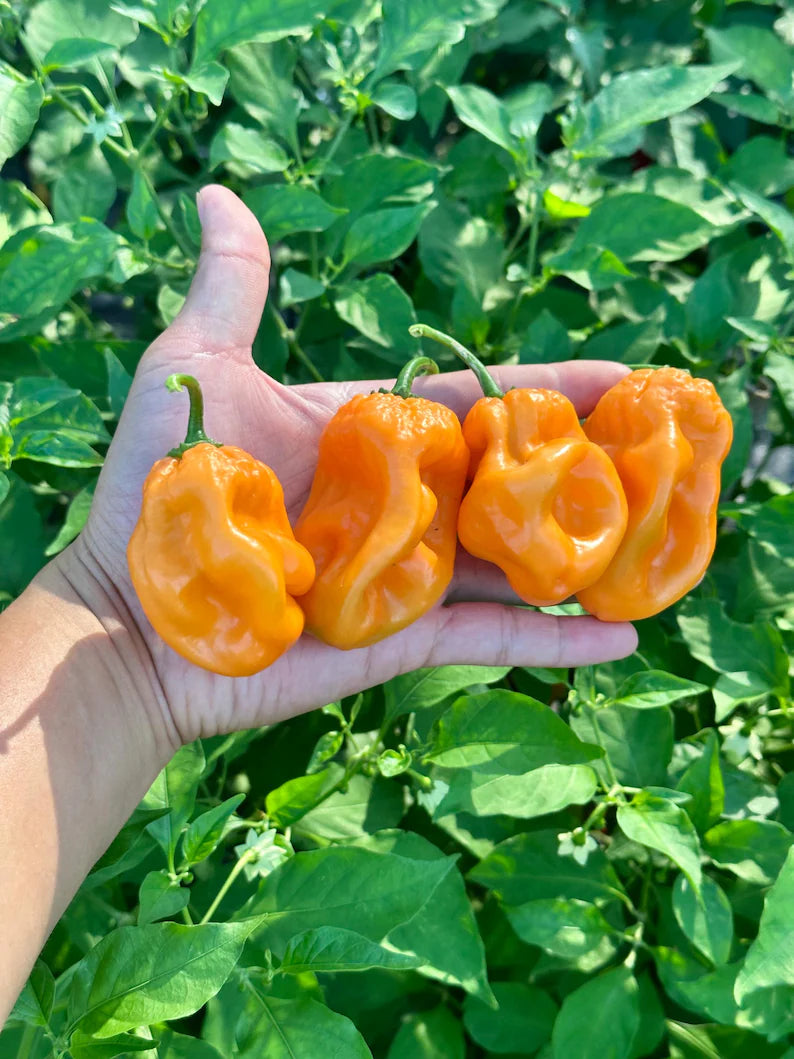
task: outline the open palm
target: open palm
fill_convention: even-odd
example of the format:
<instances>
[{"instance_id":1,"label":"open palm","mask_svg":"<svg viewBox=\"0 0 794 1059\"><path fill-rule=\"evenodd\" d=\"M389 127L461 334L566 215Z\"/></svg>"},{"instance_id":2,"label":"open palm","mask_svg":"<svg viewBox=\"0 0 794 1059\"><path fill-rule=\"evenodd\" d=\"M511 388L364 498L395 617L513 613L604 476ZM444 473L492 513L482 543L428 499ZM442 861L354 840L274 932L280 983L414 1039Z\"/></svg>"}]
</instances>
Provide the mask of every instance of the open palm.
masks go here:
<instances>
[{"instance_id":1,"label":"open palm","mask_svg":"<svg viewBox=\"0 0 794 1059\"><path fill-rule=\"evenodd\" d=\"M572 666L621 657L635 649L636 639L631 625L605 625L589 617L554 617L509 605L514 601L499 570L462 554L447 600L405 630L369 648L343 652L305 636L279 661L255 677L233 679L214 675L187 663L160 640L143 614L130 583L125 548L140 511L142 484L153 463L184 438L188 399L165 391L164 381L172 371L195 374L205 391L207 433L217 440L242 447L273 468L282 482L290 518L295 520L309 492L321 430L335 410L357 392L367 392L385 383L376 381L284 387L256 368L250 351L267 295L270 260L267 243L254 217L233 193L217 185L203 189L198 200L203 228L202 253L185 308L142 358L102 474L88 527L59 561L72 583L88 574L100 584L127 629L133 624L137 644L146 653L152 691L182 740L274 722L423 666L455 663L551 666ZM571 362L562 364L500 369L496 374L501 386L543 386L566 392L583 415L624 372L620 365L598 362ZM461 418L480 394L475 380L467 371L419 380L414 390L450 405Z\"/></svg>"}]
</instances>

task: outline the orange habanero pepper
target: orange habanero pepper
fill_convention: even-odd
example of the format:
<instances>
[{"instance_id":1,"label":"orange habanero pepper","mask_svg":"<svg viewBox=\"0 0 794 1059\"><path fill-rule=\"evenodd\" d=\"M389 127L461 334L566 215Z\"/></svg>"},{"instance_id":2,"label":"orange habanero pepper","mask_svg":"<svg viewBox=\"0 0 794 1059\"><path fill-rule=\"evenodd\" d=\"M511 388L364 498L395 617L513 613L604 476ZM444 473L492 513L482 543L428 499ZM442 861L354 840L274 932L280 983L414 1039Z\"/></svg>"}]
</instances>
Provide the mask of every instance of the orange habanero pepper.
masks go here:
<instances>
[{"instance_id":1,"label":"orange habanero pepper","mask_svg":"<svg viewBox=\"0 0 794 1059\"><path fill-rule=\"evenodd\" d=\"M633 371L603 395L584 425L586 436L603 448L615 464L629 502L628 528L613 560L602 577L577 595L583 608L605 621L638 620L655 614L685 595L704 575L716 543L716 515L720 489L720 468L732 443L732 421L711 382L674 367Z\"/></svg>"},{"instance_id":2,"label":"orange habanero pepper","mask_svg":"<svg viewBox=\"0 0 794 1059\"><path fill-rule=\"evenodd\" d=\"M438 372L436 364L421 356L406 364L393 389L354 397L336 412L320 437L318 462L309 498L295 528L296 537L314 558L317 575L313 586L301 601L308 630L321 640L343 650L368 646L402 629L424 614L442 597L452 577L456 545L456 520L469 457L457 418L448 407L409 393L414 377L421 372Z\"/></svg>"},{"instance_id":3,"label":"orange habanero pepper","mask_svg":"<svg viewBox=\"0 0 794 1059\"><path fill-rule=\"evenodd\" d=\"M538 607L558 604L602 576L618 547L627 525L627 505L616 469L605 453L585 436L572 403L559 392L542 389L514 389L503 394L483 364L472 353L449 336L421 324L410 328L413 335L430 337L450 347L476 374L486 396L474 403L463 424L464 437L471 451L470 487L462 502L458 520L458 536L467 552L502 568L512 588L525 601Z\"/></svg>"},{"instance_id":4,"label":"orange habanero pepper","mask_svg":"<svg viewBox=\"0 0 794 1059\"><path fill-rule=\"evenodd\" d=\"M212 441L203 431L203 400L198 382L191 375L170 375L166 384L170 390L189 390L190 418L185 442L155 464L144 483L142 509L127 550L131 578L143 610L157 633L175 651L197 665L225 676L248 676L270 665L298 639L304 627L303 613L293 598L307 591L315 573L310 555L294 538L285 510L282 487L274 472L244 450Z\"/></svg>"}]
</instances>

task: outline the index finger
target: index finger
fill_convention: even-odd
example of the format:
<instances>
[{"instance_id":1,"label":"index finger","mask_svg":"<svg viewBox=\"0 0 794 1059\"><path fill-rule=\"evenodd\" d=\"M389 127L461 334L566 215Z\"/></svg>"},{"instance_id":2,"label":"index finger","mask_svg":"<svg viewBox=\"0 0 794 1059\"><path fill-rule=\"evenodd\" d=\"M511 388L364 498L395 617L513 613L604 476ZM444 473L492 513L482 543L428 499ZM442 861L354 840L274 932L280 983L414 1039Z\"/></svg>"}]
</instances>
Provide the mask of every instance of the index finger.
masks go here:
<instances>
[{"instance_id":1,"label":"index finger","mask_svg":"<svg viewBox=\"0 0 794 1059\"><path fill-rule=\"evenodd\" d=\"M535 365L515 365L487 366L502 391L512 388L539 388L555 390L564 394L574 405L580 418L588 415L602 395L628 373L630 369L618 362L594 360L579 360ZM413 386L414 393L444 404L451 408L462 420L473 404L483 395L479 383L471 371L464 370L417 378ZM393 380L378 382L367 381L346 383L346 394L367 393L379 385L390 386Z\"/></svg>"}]
</instances>

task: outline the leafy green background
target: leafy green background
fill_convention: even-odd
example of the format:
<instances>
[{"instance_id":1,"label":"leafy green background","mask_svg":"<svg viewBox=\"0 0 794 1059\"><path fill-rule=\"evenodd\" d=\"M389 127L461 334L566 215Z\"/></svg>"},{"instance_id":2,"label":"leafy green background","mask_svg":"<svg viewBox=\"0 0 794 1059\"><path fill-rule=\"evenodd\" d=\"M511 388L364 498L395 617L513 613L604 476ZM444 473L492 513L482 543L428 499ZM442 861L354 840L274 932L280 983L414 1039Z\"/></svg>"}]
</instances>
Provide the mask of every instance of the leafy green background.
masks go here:
<instances>
[{"instance_id":1,"label":"leafy green background","mask_svg":"<svg viewBox=\"0 0 794 1059\"><path fill-rule=\"evenodd\" d=\"M139 354L180 308L199 250L195 191L211 178L234 187L260 219L274 246L273 293L253 351L260 366L285 382L392 375L417 346L406 330L417 319L448 329L492 364L606 357L632 364L677 364L713 380L735 420L735 442L725 468L718 552L702 584L675 608L640 624L640 649L630 660L572 671L455 667L416 673L284 724L191 745L177 755L93 871L52 935L0 1039L2 1056L315 1057L413 1059L535 1055L542 1059L794 1057L793 801L790 660L794 613L794 362L794 156L794 13L777 3L520 0L0 0L0 597L6 602L79 531Z\"/></svg>"}]
</instances>

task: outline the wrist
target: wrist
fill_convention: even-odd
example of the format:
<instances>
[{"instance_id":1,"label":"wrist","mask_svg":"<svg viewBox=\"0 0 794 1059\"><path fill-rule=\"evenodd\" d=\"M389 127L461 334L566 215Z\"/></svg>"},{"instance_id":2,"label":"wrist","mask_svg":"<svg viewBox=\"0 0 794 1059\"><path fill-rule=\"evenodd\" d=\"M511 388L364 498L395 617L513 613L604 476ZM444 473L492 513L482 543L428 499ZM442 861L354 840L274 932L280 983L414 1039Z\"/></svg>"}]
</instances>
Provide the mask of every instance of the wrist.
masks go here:
<instances>
[{"instance_id":1,"label":"wrist","mask_svg":"<svg viewBox=\"0 0 794 1059\"><path fill-rule=\"evenodd\" d=\"M103 702L94 704L100 709L96 722L113 726L133 757L155 775L164 767L183 742L173 721L166 696L148 646L122 594L79 539L40 571L29 588L44 593L57 614L56 621L66 639L74 642L73 653L81 656L81 678L88 692L94 678L100 678L105 691Z\"/></svg>"}]
</instances>

